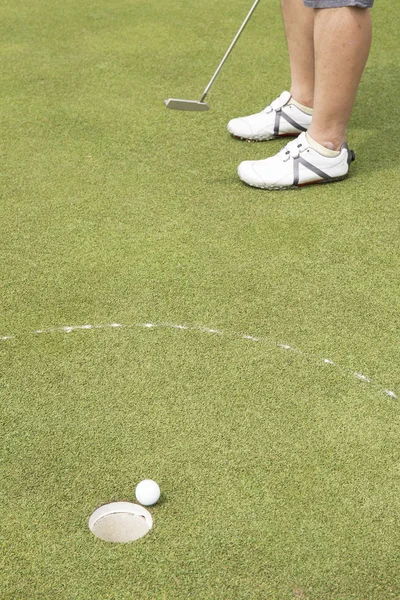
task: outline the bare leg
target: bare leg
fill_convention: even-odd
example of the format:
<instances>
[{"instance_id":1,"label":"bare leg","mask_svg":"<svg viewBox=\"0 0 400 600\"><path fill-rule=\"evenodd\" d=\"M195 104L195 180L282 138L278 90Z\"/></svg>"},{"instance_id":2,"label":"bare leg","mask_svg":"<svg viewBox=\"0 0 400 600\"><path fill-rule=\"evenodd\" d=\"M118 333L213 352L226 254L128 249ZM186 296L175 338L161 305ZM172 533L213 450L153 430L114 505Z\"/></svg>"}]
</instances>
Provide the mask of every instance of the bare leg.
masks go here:
<instances>
[{"instance_id":1,"label":"bare leg","mask_svg":"<svg viewBox=\"0 0 400 600\"><path fill-rule=\"evenodd\" d=\"M330 9L315 9L314 41L315 55L315 81L313 121L308 132L310 137L322 145L332 149L338 150L346 139L346 131L355 100L359 84L368 56L371 44L372 30L370 11L366 9L351 7L342 7Z\"/></svg>"},{"instance_id":2,"label":"bare leg","mask_svg":"<svg viewBox=\"0 0 400 600\"><path fill-rule=\"evenodd\" d=\"M283 16L290 59L291 79L291 93L294 99L305 106L312 108L314 95L314 45L313 41L314 23L314 10L304 6L302 0L281 0L282 12Z\"/></svg>"}]
</instances>

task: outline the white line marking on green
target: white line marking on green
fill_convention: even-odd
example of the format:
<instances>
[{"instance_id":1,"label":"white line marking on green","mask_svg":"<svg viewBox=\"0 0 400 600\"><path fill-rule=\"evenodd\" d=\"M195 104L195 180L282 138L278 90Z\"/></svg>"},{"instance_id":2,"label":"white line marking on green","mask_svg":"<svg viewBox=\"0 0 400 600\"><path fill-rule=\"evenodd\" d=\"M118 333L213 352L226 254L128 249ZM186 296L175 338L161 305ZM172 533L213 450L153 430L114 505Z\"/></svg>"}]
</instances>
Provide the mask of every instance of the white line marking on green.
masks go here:
<instances>
[{"instance_id":1,"label":"white line marking on green","mask_svg":"<svg viewBox=\"0 0 400 600\"><path fill-rule=\"evenodd\" d=\"M362 374L355 372L354 375L359 379L363 381L366 381L367 383L371 383L371 379L370 379Z\"/></svg>"},{"instance_id":2,"label":"white line marking on green","mask_svg":"<svg viewBox=\"0 0 400 600\"><path fill-rule=\"evenodd\" d=\"M306 358L318 361L322 360L324 364L328 364L349 374L366 383L381 387L376 381L358 372L353 371L347 367L344 367L327 358L320 359L314 355L304 353L300 350L296 349L289 345L275 342L268 338L264 337L258 337L247 334L241 334L234 332L224 332L220 330L201 326L193 326L177 324L159 323L148 323L128 325L117 323L93 325L89 324L74 326L65 326L56 328L42 329L36 330L30 334L40 334L71 333L75 331L115 329L120 328L143 328L147 329L164 328L189 331L194 331L228 337L233 337L251 341L267 343L275 347L294 352L302 355ZM381 393L394 399L398 399L397 393L389 389L381 389ZM23 334L18 335L6 335L0 336L0 341L16 339Z\"/></svg>"},{"instance_id":3,"label":"white line marking on green","mask_svg":"<svg viewBox=\"0 0 400 600\"><path fill-rule=\"evenodd\" d=\"M277 347L287 350L288 350L295 351L293 350L295 349L290 346L286 344L277 344Z\"/></svg>"},{"instance_id":4,"label":"white line marking on green","mask_svg":"<svg viewBox=\"0 0 400 600\"><path fill-rule=\"evenodd\" d=\"M335 366L335 364L332 360L328 359L324 358L326 359L323 359L323 362L327 364L329 364L333 366Z\"/></svg>"}]
</instances>

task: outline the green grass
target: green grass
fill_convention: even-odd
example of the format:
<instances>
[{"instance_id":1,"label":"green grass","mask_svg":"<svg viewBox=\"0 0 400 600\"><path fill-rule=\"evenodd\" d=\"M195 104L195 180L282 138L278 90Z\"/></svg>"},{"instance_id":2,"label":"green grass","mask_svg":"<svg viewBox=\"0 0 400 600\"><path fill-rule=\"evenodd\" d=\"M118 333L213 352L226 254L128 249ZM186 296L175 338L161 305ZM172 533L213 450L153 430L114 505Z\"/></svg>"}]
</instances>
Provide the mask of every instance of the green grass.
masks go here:
<instances>
[{"instance_id":1,"label":"green grass","mask_svg":"<svg viewBox=\"0 0 400 600\"><path fill-rule=\"evenodd\" d=\"M387 0L379 0L373 12L375 39L349 130L349 141L358 156L347 181L273 194L243 186L236 176L236 164L248 158L263 158L281 147L281 141L253 145L231 139L225 129L229 118L261 108L289 85L288 60L278 4L262 2L209 95L210 113L188 114L166 110L162 101L169 96L198 99L249 7L246 2L163 2L67 0L63 2L6 0L0 9L2 23L0 117L0 336L16 336L0 342L1 457L0 600L186 600L387 600L400 598L399 403L383 393L387 388L400 394L399 353L399 148L395 138L400 118L397 50L400 9ZM95 507L113 500L133 500L135 483L147 476L160 482L163 500L151 510L156 525L148 536L132 545L109 545L93 538L86 523ZM127 327L34 334L36 330L118 322ZM188 330L136 327L145 322L191 326ZM372 384L356 379L354 371L372 378ZM219 329L224 335L201 332L201 327ZM276 343L288 344L300 352L279 348ZM241 338L245 334L263 338L258 342ZM341 367L323 364L326 357Z\"/></svg>"}]
</instances>

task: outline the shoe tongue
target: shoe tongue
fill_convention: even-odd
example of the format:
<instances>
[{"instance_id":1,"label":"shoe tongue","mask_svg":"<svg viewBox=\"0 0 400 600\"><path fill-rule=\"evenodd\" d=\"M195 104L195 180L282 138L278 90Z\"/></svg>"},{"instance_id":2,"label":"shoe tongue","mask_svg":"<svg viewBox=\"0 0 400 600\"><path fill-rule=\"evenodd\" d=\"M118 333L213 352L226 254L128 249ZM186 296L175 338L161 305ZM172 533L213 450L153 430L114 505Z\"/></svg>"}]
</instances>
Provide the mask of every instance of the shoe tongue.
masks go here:
<instances>
[{"instance_id":1,"label":"shoe tongue","mask_svg":"<svg viewBox=\"0 0 400 600\"><path fill-rule=\"evenodd\" d=\"M286 91L284 91L281 95L279 99L280 99L281 105L282 106L286 105L289 101L291 97L291 96L290 92Z\"/></svg>"},{"instance_id":2,"label":"shoe tongue","mask_svg":"<svg viewBox=\"0 0 400 600\"><path fill-rule=\"evenodd\" d=\"M297 146L299 144L301 144L306 147L310 145L307 138L306 132L303 132L293 141L297 142Z\"/></svg>"},{"instance_id":3,"label":"shoe tongue","mask_svg":"<svg viewBox=\"0 0 400 600\"><path fill-rule=\"evenodd\" d=\"M286 105L289 101L291 97L291 96L290 92L286 91L284 91L276 100L271 103L271 107L275 110L281 108Z\"/></svg>"},{"instance_id":4,"label":"shoe tongue","mask_svg":"<svg viewBox=\"0 0 400 600\"><path fill-rule=\"evenodd\" d=\"M288 151L292 153L298 153L298 147L299 145L305 147L309 146L305 132L303 132L295 139L291 141L282 148L280 152L282 157L284 157Z\"/></svg>"}]
</instances>

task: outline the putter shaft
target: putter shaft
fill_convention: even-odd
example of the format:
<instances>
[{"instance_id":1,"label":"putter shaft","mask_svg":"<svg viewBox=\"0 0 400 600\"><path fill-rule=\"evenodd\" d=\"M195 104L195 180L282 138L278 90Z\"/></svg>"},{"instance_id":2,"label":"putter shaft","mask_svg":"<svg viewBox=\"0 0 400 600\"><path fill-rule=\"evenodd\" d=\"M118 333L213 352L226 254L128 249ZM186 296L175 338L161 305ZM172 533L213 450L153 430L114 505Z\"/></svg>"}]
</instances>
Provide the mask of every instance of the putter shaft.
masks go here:
<instances>
[{"instance_id":1,"label":"putter shaft","mask_svg":"<svg viewBox=\"0 0 400 600\"><path fill-rule=\"evenodd\" d=\"M165 100L166 107L174 110L193 111L204 111L209 110L208 104L204 101L211 87L235 45L248 22L260 0L255 0L249 12L233 40L216 70L213 76L205 89L201 98L199 101L187 100L172 98Z\"/></svg>"},{"instance_id":2,"label":"putter shaft","mask_svg":"<svg viewBox=\"0 0 400 600\"><path fill-rule=\"evenodd\" d=\"M255 0L248 14L237 33L216 70L213 76L205 89L199 103L203 102L208 93L211 87L219 73L223 65L227 59L237 42L259 2L261 0Z\"/></svg>"}]
</instances>

